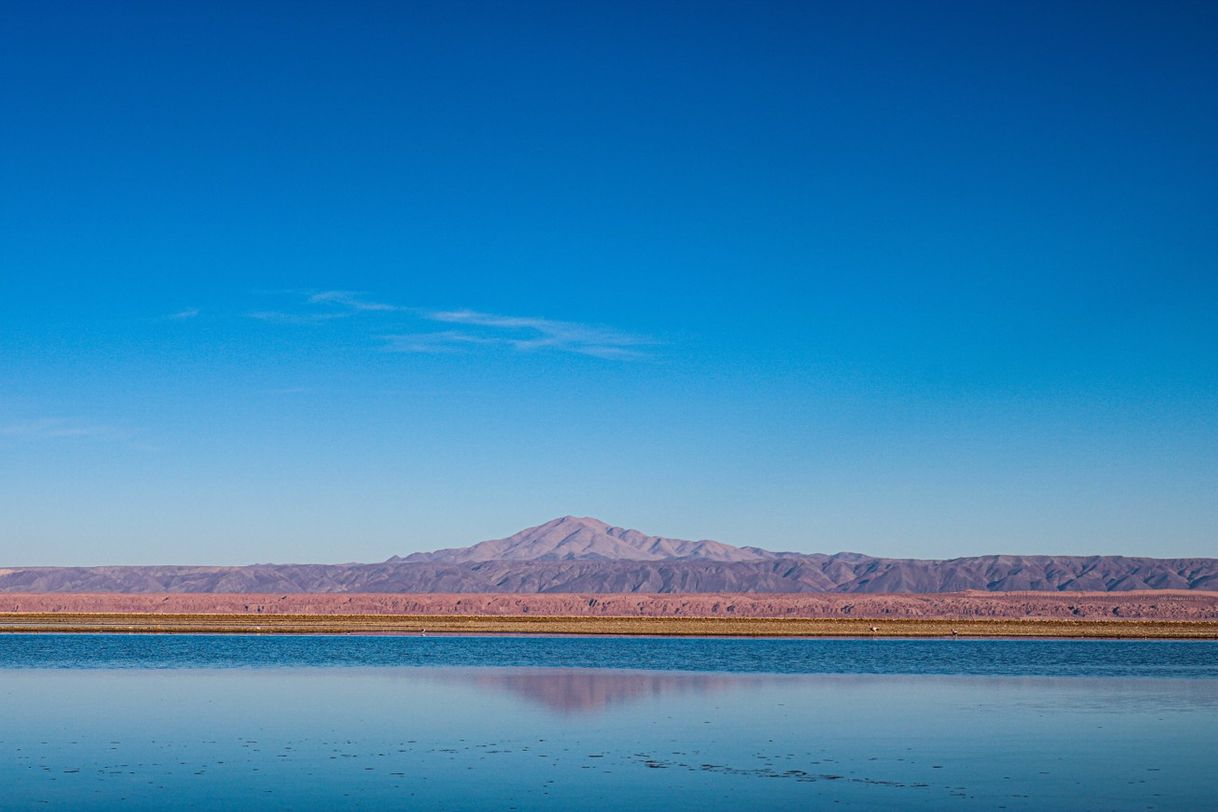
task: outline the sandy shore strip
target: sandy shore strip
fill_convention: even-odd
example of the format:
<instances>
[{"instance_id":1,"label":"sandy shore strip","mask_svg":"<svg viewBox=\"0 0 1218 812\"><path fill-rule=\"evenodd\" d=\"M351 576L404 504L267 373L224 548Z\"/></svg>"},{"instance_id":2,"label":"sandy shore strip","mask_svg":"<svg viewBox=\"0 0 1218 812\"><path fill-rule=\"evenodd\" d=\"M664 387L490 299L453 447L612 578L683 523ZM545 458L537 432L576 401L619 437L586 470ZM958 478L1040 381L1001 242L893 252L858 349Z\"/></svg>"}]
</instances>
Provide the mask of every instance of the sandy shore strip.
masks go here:
<instances>
[{"instance_id":1,"label":"sandy shore strip","mask_svg":"<svg viewBox=\"0 0 1218 812\"><path fill-rule=\"evenodd\" d=\"M941 619L945 620L1008 619L1218 621L1218 591L1153 590L1116 592L978 592L915 594L777 593L598 594L560 593L69 593L58 592L0 593L0 612L93 614L98 613L340 615L541 616L547 617L788 618Z\"/></svg>"},{"instance_id":2,"label":"sandy shore strip","mask_svg":"<svg viewBox=\"0 0 1218 812\"><path fill-rule=\"evenodd\" d=\"M1218 591L1157 590L1132 592L1086 593L1035 592L860 595L833 593L791 594L500 594L302 593L280 594L214 593L0 593L0 632L318 633L331 634L529 634L829 637L1050 637L1218 639Z\"/></svg>"},{"instance_id":3,"label":"sandy shore strip","mask_svg":"<svg viewBox=\"0 0 1218 812\"><path fill-rule=\"evenodd\" d=\"M63 613L0 613L0 633L201 633L224 634L527 634L692 636L836 637L952 637L1158 639L1218 639L1218 621L1075 620L993 619L984 620L620 617L383 615L102 613Z\"/></svg>"}]
</instances>

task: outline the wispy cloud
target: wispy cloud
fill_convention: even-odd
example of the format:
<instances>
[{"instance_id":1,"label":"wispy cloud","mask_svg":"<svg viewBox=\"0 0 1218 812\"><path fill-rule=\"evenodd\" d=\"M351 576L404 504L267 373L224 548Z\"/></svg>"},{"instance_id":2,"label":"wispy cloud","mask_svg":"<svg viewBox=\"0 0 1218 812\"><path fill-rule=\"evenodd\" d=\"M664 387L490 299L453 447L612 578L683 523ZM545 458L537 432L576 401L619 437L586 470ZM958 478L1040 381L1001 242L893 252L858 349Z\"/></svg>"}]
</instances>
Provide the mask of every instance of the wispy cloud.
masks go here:
<instances>
[{"instance_id":1,"label":"wispy cloud","mask_svg":"<svg viewBox=\"0 0 1218 812\"><path fill-rule=\"evenodd\" d=\"M0 437L27 440L69 438L114 437L122 433L117 427L82 422L70 419L45 417L0 424Z\"/></svg>"},{"instance_id":2,"label":"wispy cloud","mask_svg":"<svg viewBox=\"0 0 1218 812\"><path fill-rule=\"evenodd\" d=\"M492 314L469 310L435 311L427 316L430 320L481 328L491 333L493 342L504 344L521 351L552 350L615 360L628 360L646 357L645 347L657 343L652 339L599 325L532 317L521 317Z\"/></svg>"},{"instance_id":3,"label":"wispy cloud","mask_svg":"<svg viewBox=\"0 0 1218 812\"><path fill-rule=\"evenodd\" d=\"M410 308L368 300L358 291L327 290L323 291L291 292L292 297L299 297L298 306L289 309L259 310L246 313L247 318L272 323L302 325L319 324L350 317L362 313L379 313L408 312Z\"/></svg>"},{"instance_id":4,"label":"wispy cloud","mask_svg":"<svg viewBox=\"0 0 1218 812\"><path fill-rule=\"evenodd\" d=\"M200 310L195 307L191 307L167 315L163 318L170 321L182 321L192 319L196 317L200 314Z\"/></svg>"},{"instance_id":5,"label":"wispy cloud","mask_svg":"<svg viewBox=\"0 0 1218 812\"><path fill-rule=\"evenodd\" d=\"M245 314L248 318L271 323L299 325L306 325L319 324L347 317L351 313L341 312L297 312L275 311L255 311Z\"/></svg>"},{"instance_id":6,"label":"wispy cloud","mask_svg":"<svg viewBox=\"0 0 1218 812\"><path fill-rule=\"evenodd\" d=\"M277 324L314 325L357 316L373 319L385 351L405 353L439 353L468 351L476 347L503 347L519 352L560 352L618 361L640 360L650 357L649 349L658 343L654 339L602 325L543 318L497 314L467 309L431 310L379 301L362 292L343 290L297 292L298 304L296 308L246 313L249 318ZM386 320L392 317L410 329L398 331L386 330ZM427 325L444 325L450 329L426 330Z\"/></svg>"},{"instance_id":7,"label":"wispy cloud","mask_svg":"<svg viewBox=\"0 0 1218 812\"><path fill-rule=\"evenodd\" d=\"M308 296L306 301L311 304L329 304L349 308L354 311L377 312L402 312L412 310L410 308L379 302L371 301L365 298L363 292L336 290L314 292Z\"/></svg>"}]
</instances>

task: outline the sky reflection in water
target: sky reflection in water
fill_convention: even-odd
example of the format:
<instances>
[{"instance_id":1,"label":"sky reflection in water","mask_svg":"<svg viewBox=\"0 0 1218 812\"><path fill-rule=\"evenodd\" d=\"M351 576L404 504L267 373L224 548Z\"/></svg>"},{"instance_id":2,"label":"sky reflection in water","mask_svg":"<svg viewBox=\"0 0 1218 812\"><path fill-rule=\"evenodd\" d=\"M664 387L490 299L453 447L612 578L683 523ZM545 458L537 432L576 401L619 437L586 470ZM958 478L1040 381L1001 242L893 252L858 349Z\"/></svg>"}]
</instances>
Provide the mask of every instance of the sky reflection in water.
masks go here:
<instances>
[{"instance_id":1,"label":"sky reflection in water","mask_svg":"<svg viewBox=\"0 0 1218 812\"><path fill-rule=\"evenodd\" d=\"M1206 808L1218 794L1211 756L1218 751L1218 680L1202 679L730 674L557 668L290 668L86 669L0 668L0 747L11 756L0 763L6 806L95 808L222 807L240 809L431 807L436 808L801 808L828 803L851 808L1049 808L1158 809Z\"/></svg>"}]
</instances>

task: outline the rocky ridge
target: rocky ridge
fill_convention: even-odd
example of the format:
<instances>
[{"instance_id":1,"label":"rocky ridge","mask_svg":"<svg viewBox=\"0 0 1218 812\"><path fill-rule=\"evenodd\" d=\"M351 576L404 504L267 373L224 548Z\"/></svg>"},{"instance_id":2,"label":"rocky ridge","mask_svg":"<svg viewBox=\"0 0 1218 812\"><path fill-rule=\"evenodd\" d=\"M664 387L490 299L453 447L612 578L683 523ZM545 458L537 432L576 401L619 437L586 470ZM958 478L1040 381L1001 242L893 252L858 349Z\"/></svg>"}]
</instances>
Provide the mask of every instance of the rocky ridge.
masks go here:
<instances>
[{"instance_id":1,"label":"rocky ridge","mask_svg":"<svg viewBox=\"0 0 1218 812\"><path fill-rule=\"evenodd\" d=\"M738 547L710 540L690 541L651 536L591 519L566 516L502 539L366 564L259 564L243 566L165 566L11 567L0 569L0 593L588 593L851 593L874 594L1043 591L1114 592L1140 590L1218 590L1218 558L1159 559L1146 557L989 555L943 560L877 558L857 553L811 554L769 551L760 547Z\"/></svg>"}]
</instances>

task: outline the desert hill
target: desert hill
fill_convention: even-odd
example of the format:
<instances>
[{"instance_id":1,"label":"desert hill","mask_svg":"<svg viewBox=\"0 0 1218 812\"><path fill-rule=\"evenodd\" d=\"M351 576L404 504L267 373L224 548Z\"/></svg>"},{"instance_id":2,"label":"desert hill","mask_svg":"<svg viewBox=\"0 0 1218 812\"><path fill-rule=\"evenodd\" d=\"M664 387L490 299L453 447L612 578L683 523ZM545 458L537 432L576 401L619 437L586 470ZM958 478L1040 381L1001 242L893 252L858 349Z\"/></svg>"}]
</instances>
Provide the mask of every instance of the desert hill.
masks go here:
<instances>
[{"instance_id":1,"label":"desert hill","mask_svg":"<svg viewBox=\"0 0 1218 812\"><path fill-rule=\"evenodd\" d=\"M507 538L482 542L469 547L445 549L429 553L416 553L401 560L418 562L464 563L494 561L642 561L695 560L725 562L766 560L776 558L779 554L753 547L738 547L711 540L690 541L644 535L640 531L611 526L603 521L588 517L563 516L541 525L523 530Z\"/></svg>"},{"instance_id":2,"label":"desert hill","mask_svg":"<svg viewBox=\"0 0 1218 812\"><path fill-rule=\"evenodd\" d=\"M0 592L185 593L576 593L916 593L1048 591L1218 590L1218 558L1163 559L1114 556L1041 556L991 555L944 560L886 559L855 553L820 554L782 553L706 540L690 541L650 536L593 519L566 516L502 539L366 564L260 564L244 566L171 566L11 567L0 570Z\"/></svg>"}]
</instances>

